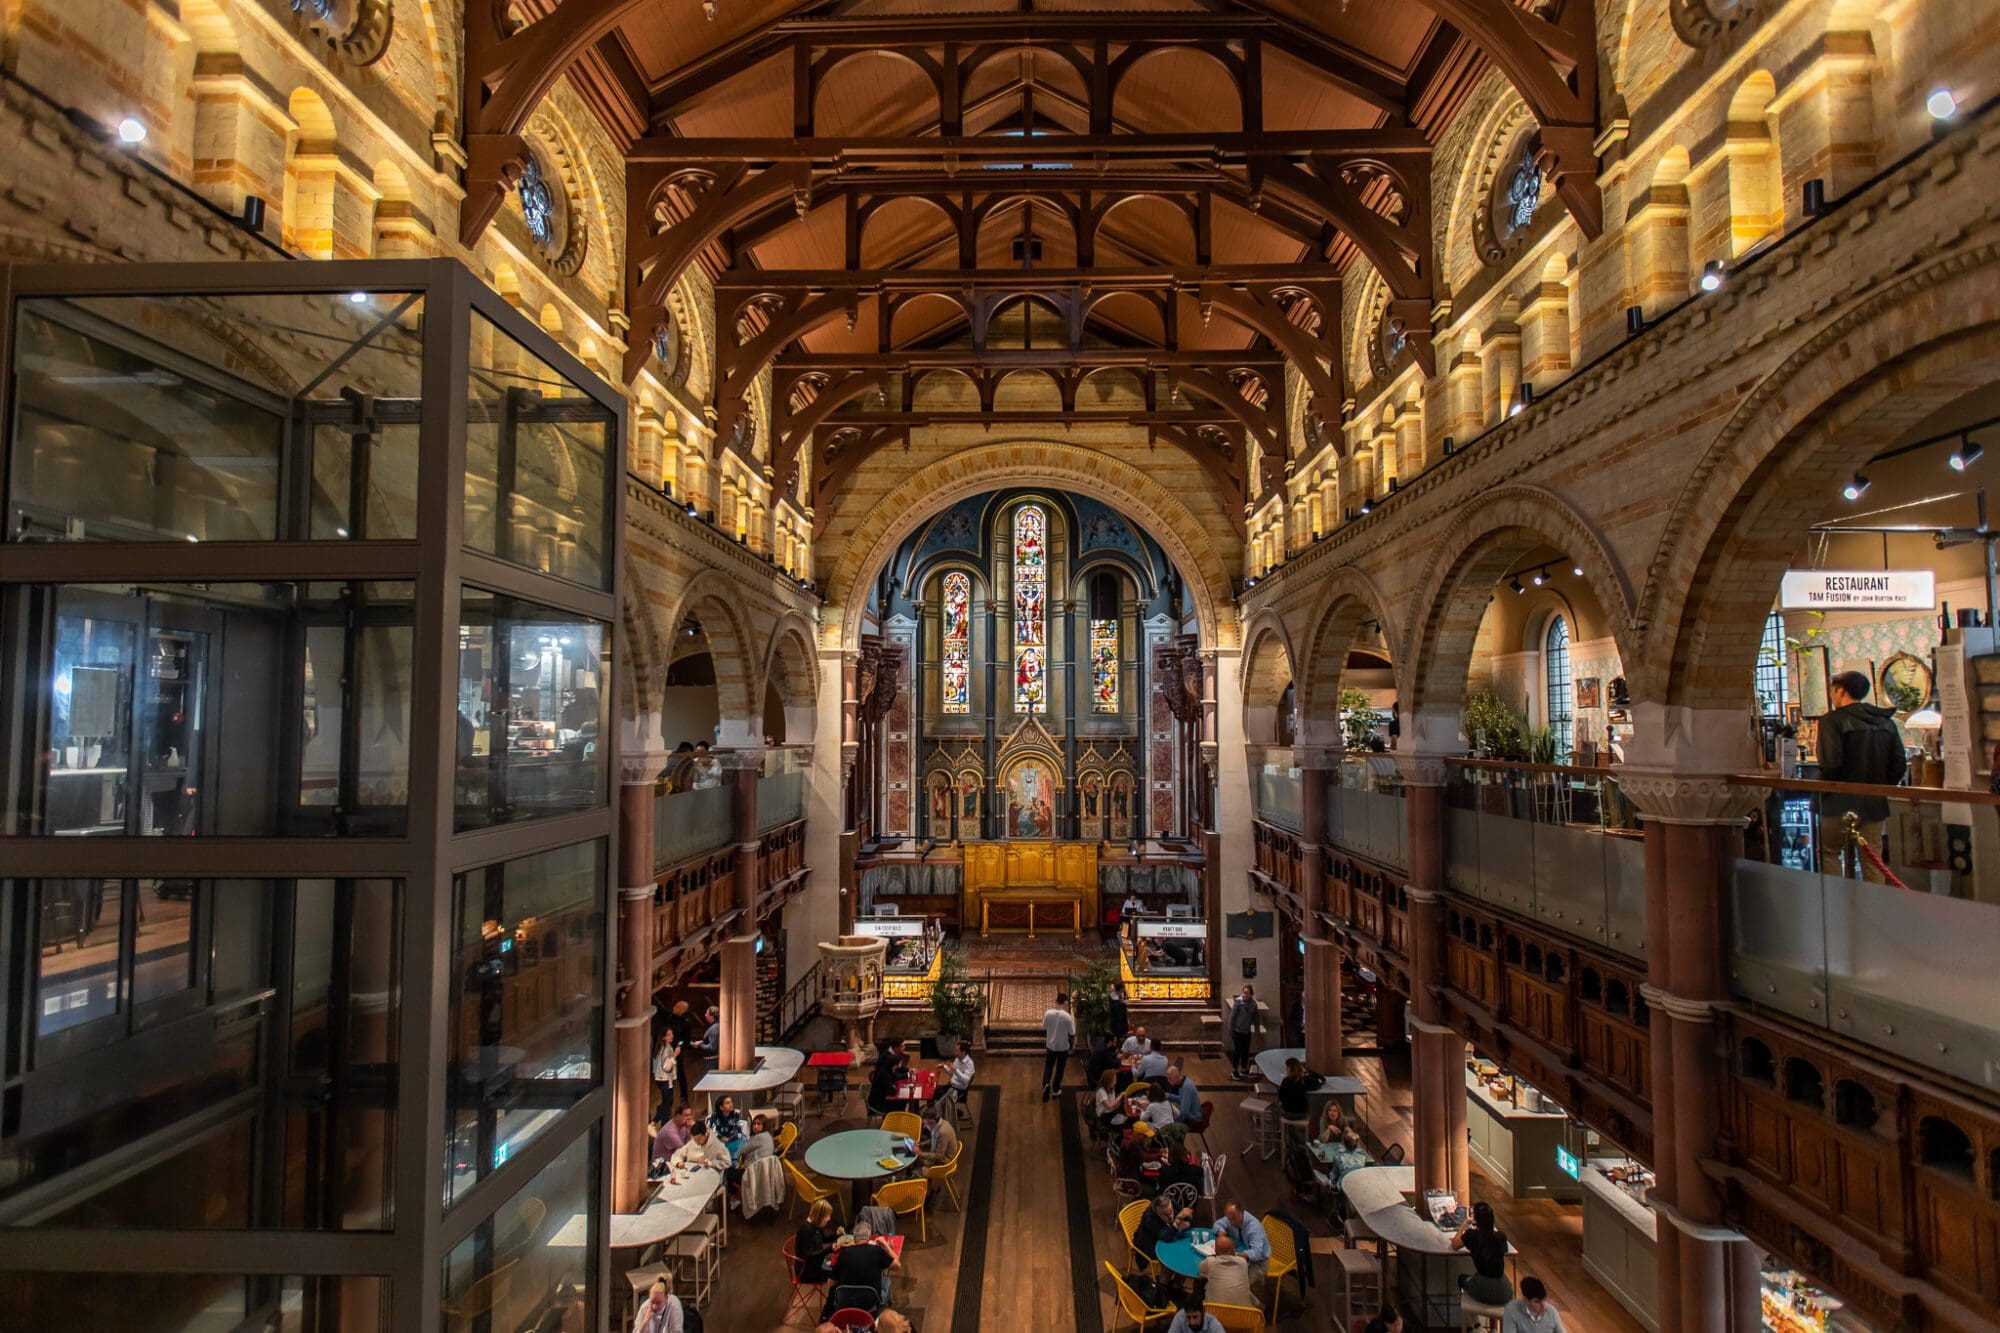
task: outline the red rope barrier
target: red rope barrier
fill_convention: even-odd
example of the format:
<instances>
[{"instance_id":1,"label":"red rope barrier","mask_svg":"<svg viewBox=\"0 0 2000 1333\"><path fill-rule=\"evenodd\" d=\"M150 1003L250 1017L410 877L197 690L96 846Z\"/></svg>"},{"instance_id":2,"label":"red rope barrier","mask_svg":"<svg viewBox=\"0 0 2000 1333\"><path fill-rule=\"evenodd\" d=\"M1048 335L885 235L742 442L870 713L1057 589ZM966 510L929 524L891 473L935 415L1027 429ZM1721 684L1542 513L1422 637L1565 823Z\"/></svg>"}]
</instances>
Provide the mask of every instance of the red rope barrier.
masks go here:
<instances>
[{"instance_id":1,"label":"red rope barrier","mask_svg":"<svg viewBox=\"0 0 2000 1333\"><path fill-rule=\"evenodd\" d=\"M1884 876L1885 883L1896 888L1908 890L1909 886L1902 881L1889 869L1875 850L1859 832L1855 831L1852 836L1854 841L1869 863Z\"/></svg>"}]
</instances>

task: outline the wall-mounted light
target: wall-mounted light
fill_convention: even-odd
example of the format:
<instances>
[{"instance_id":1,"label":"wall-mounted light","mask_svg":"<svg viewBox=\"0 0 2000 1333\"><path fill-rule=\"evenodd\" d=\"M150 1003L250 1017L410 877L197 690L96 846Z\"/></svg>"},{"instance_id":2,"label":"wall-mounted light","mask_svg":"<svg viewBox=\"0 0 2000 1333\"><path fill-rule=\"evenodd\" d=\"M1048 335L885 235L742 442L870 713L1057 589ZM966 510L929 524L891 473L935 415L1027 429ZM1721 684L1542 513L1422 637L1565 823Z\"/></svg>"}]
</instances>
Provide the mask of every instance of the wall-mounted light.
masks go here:
<instances>
[{"instance_id":1,"label":"wall-mounted light","mask_svg":"<svg viewBox=\"0 0 2000 1333\"><path fill-rule=\"evenodd\" d=\"M1360 514L1366 515L1372 512L1372 502L1368 500L1364 500L1359 508Z\"/></svg>"},{"instance_id":2,"label":"wall-mounted light","mask_svg":"<svg viewBox=\"0 0 2000 1333\"><path fill-rule=\"evenodd\" d=\"M1943 121L1955 116L1958 110L1957 100L1952 91L1946 88L1939 88L1933 90L1926 98L1925 107L1930 116L1935 120Z\"/></svg>"},{"instance_id":3,"label":"wall-mounted light","mask_svg":"<svg viewBox=\"0 0 2000 1333\"><path fill-rule=\"evenodd\" d=\"M1855 501L1868 489L1872 483L1864 474L1856 473L1849 482L1842 489L1842 496L1849 501Z\"/></svg>"},{"instance_id":4,"label":"wall-mounted light","mask_svg":"<svg viewBox=\"0 0 2000 1333\"><path fill-rule=\"evenodd\" d=\"M1443 456L1448 457L1453 455L1455 448L1455 439L1449 435L1443 438Z\"/></svg>"},{"instance_id":5,"label":"wall-mounted light","mask_svg":"<svg viewBox=\"0 0 2000 1333\"><path fill-rule=\"evenodd\" d=\"M367 303L369 299L369 293L362 291L355 291L348 294L347 298L350 303L356 305L363 305Z\"/></svg>"},{"instance_id":6,"label":"wall-mounted light","mask_svg":"<svg viewBox=\"0 0 2000 1333\"><path fill-rule=\"evenodd\" d=\"M1981 459L1984 453L1983 447L1967 438L1962 438L1960 446L1952 452L1948 459L1948 464L1954 471L1963 472Z\"/></svg>"},{"instance_id":7,"label":"wall-mounted light","mask_svg":"<svg viewBox=\"0 0 2000 1333\"><path fill-rule=\"evenodd\" d=\"M1711 260L1706 263L1699 281L1700 288L1705 292L1713 292L1719 289L1723 282L1723 263L1718 260Z\"/></svg>"},{"instance_id":8,"label":"wall-mounted light","mask_svg":"<svg viewBox=\"0 0 2000 1333\"><path fill-rule=\"evenodd\" d=\"M1517 400L1511 406L1508 413L1509 417L1518 416L1523 409L1524 405L1521 401Z\"/></svg>"},{"instance_id":9,"label":"wall-mounted light","mask_svg":"<svg viewBox=\"0 0 2000 1333\"><path fill-rule=\"evenodd\" d=\"M1806 216L1813 217L1823 214L1826 210L1825 180L1821 178L1810 178L1803 183L1803 211Z\"/></svg>"},{"instance_id":10,"label":"wall-mounted light","mask_svg":"<svg viewBox=\"0 0 2000 1333\"><path fill-rule=\"evenodd\" d=\"M1645 331L1647 323L1643 306L1634 305L1626 307L1626 326L1628 338L1638 336Z\"/></svg>"},{"instance_id":11,"label":"wall-mounted light","mask_svg":"<svg viewBox=\"0 0 2000 1333\"><path fill-rule=\"evenodd\" d=\"M1519 387L1519 397L1521 406L1530 405L1534 402L1534 390L1531 382L1523 381Z\"/></svg>"},{"instance_id":12,"label":"wall-mounted light","mask_svg":"<svg viewBox=\"0 0 2000 1333\"><path fill-rule=\"evenodd\" d=\"M116 126L116 135L120 143L128 147L134 147L144 142L148 133L146 125L135 117L128 116L121 119Z\"/></svg>"}]
</instances>

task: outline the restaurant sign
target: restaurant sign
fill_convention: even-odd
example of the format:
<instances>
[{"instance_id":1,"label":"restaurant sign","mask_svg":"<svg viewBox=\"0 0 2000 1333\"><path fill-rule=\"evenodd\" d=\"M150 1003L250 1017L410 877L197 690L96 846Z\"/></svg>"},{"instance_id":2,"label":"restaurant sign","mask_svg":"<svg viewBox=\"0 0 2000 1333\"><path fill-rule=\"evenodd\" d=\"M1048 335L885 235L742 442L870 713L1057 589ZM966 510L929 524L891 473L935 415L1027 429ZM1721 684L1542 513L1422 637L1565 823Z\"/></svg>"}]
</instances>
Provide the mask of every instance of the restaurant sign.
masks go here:
<instances>
[{"instance_id":1,"label":"restaurant sign","mask_svg":"<svg viewBox=\"0 0 2000 1333\"><path fill-rule=\"evenodd\" d=\"M1783 610L1881 610L1926 611L1935 609L1935 574L1928 570L1887 570L1865 571L1822 570L1787 570L1782 578L1780 604Z\"/></svg>"}]
</instances>

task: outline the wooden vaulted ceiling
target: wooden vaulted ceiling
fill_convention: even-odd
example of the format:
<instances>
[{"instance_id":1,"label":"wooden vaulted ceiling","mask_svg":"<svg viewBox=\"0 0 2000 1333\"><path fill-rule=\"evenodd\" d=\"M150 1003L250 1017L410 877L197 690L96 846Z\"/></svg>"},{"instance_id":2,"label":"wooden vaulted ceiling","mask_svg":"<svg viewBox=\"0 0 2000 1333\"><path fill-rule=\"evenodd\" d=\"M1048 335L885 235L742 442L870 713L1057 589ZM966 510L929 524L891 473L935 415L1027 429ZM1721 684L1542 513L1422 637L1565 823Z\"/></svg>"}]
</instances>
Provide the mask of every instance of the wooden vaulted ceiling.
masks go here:
<instances>
[{"instance_id":1,"label":"wooden vaulted ceiling","mask_svg":"<svg viewBox=\"0 0 2000 1333\"><path fill-rule=\"evenodd\" d=\"M569 72L628 154L628 377L642 368L674 277L697 262L716 280L719 342L716 400L721 448L740 447L748 386L766 365L775 367L773 468L782 489L809 448L819 493L901 429L955 417L920 409L914 384L935 367L955 367L979 382L978 415L1096 419L1079 387L1092 368L1129 369L1145 391L1123 418L1196 455L1233 500L1250 492L1250 440L1280 469L1286 362L1306 376L1310 432L1338 442L1340 275L1360 256L1382 273L1411 354L1429 365L1431 144L1490 61L1511 78L1541 122L1544 169L1586 232L1596 229L1594 41L1589 0L1564 0L1555 19L1538 16L1520 0L700 0L535 0L522 28L475 5L467 8L467 198L461 231L469 242L496 212L526 150L519 129L553 79ZM1053 372L1060 401L1036 406L995 386L1024 365Z\"/></svg>"}]
</instances>

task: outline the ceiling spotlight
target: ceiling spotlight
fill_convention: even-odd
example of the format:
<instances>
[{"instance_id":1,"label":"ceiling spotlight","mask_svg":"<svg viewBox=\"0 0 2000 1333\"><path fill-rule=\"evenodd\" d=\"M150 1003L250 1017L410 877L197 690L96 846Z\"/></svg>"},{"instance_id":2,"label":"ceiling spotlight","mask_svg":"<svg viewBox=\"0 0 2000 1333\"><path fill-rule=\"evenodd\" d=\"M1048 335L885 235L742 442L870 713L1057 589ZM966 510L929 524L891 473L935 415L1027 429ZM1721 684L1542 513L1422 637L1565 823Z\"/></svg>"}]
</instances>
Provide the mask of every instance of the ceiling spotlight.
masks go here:
<instances>
[{"instance_id":1,"label":"ceiling spotlight","mask_svg":"<svg viewBox=\"0 0 2000 1333\"><path fill-rule=\"evenodd\" d=\"M1538 587L1543 586L1545 579L1544 573L1538 569L1533 575L1531 580L1534 586Z\"/></svg>"},{"instance_id":2,"label":"ceiling spotlight","mask_svg":"<svg viewBox=\"0 0 2000 1333\"><path fill-rule=\"evenodd\" d=\"M1984 453L1982 446L1967 439L1949 456L1948 464L1954 471L1963 472L1982 458Z\"/></svg>"},{"instance_id":3,"label":"ceiling spotlight","mask_svg":"<svg viewBox=\"0 0 2000 1333\"><path fill-rule=\"evenodd\" d=\"M1574 565L1572 568L1572 574L1577 577L1583 577L1584 571L1580 565Z\"/></svg>"},{"instance_id":4,"label":"ceiling spotlight","mask_svg":"<svg viewBox=\"0 0 2000 1333\"><path fill-rule=\"evenodd\" d=\"M1849 501L1857 500L1872 484L1868 478L1857 472L1850 481L1842 488L1842 496Z\"/></svg>"},{"instance_id":5,"label":"ceiling spotlight","mask_svg":"<svg viewBox=\"0 0 2000 1333\"><path fill-rule=\"evenodd\" d=\"M1369 514L1372 510L1372 503L1368 500L1364 500L1360 507L1359 512L1363 515Z\"/></svg>"},{"instance_id":6,"label":"ceiling spotlight","mask_svg":"<svg viewBox=\"0 0 2000 1333\"><path fill-rule=\"evenodd\" d=\"M1947 120L1957 113L1958 105L1955 95L1947 88L1939 88L1932 91L1926 99L1925 106L1932 119Z\"/></svg>"},{"instance_id":7,"label":"ceiling spotlight","mask_svg":"<svg viewBox=\"0 0 2000 1333\"><path fill-rule=\"evenodd\" d=\"M1723 283L1723 266L1720 260L1711 260L1706 263L1699 282L1700 288L1705 292L1715 292Z\"/></svg>"},{"instance_id":8,"label":"ceiling spotlight","mask_svg":"<svg viewBox=\"0 0 2000 1333\"><path fill-rule=\"evenodd\" d=\"M1525 587L1516 575L1510 582L1510 587L1515 593L1520 594L1525 592Z\"/></svg>"},{"instance_id":9,"label":"ceiling spotlight","mask_svg":"<svg viewBox=\"0 0 2000 1333\"><path fill-rule=\"evenodd\" d=\"M356 305L361 305L366 304L369 299L369 294L364 291L355 291L349 293L347 298L350 303Z\"/></svg>"},{"instance_id":10,"label":"ceiling spotlight","mask_svg":"<svg viewBox=\"0 0 2000 1333\"><path fill-rule=\"evenodd\" d=\"M128 116L119 121L115 131L119 140L125 146L136 146L144 142L147 137L148 131L144 123L136 118Z\"/></svg>"}]
</instances>

